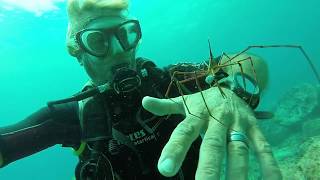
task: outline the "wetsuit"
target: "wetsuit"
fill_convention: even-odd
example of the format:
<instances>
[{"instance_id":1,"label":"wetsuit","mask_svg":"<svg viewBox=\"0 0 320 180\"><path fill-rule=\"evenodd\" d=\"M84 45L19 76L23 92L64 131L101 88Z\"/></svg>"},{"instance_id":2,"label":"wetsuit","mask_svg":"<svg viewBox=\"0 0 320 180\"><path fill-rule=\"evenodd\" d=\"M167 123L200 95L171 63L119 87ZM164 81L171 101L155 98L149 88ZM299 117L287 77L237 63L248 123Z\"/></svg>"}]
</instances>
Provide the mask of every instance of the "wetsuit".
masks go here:
<instances>
[{"instance_id":1,"label":"wetsuit","mask_svg":"<svg viewBox=\"0 0 320 180\"><path fill-rule=\"evenodd\" d=\"M143 97L147 95L155 97L163 98L168 86L171 81L171 76L173 71L192 71L201 69L203 65L196 65L186 64L174 65L161 69L153 66L151 62L151 70L147 68L148 72L142 76L142 81L141 88L134 95L128 96L118 96L115 92L110 93L104 97L109 113L109 119L111 119L112 128L123 135L130 140L130 144L124 142L114 137L109 138L107 142L102 143L102 150L111 168L110 173L112 173L115 179L188 179L194 179L195 171L197 166L199 145L201 141L200 138L195 141L191 147L181 169L175 177L171 178L166 178L160 175L157 169L157 162L160 156L161 150L170 137L171 133L176 126L184 117L172 114L167 120L166 117L156 117L142 108L141 101ZM44 107L31 115L24 120L13 125L4 127L0 127L0 151L3 156L4 162L3 166L57 144L61 144L64 147L72 147L75 149L80 149L84 139L98 131L101 126L90 123L82 122L79 117L79 102L70 102L49 107ZM79 163L74 172L79 180L83 165L91 155L91 150L90 143L85 144L79 157ZM184 92L185 94L199 91L194 81L186 85L188 92ZM175 97L180 95L177 87L173 84L168 96ZM134 145L134 149L130 146Z\"/></svg>"}]
</instances>

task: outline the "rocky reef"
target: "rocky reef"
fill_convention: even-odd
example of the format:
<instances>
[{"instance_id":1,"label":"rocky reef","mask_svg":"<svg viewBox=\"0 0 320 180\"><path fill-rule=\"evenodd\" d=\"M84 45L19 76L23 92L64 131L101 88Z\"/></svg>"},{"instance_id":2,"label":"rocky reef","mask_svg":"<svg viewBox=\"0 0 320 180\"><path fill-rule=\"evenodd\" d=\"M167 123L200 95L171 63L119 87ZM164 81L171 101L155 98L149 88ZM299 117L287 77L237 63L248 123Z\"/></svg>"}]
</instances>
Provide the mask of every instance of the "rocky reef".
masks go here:
<instances>
[{"instance_id":1,"label":"rocky reef","mask_svg":"<svg viewBox=\"0 0 320 180\"><path fill-rule=\"evenodd\" d=\"M279 100L278 105L275 112L275 119L281 124L285 126L292 126L303 123L302 121L316 117L320 112L320 86L311 84L302 84L297 86L296 86L286 92L284 96Z\"/></svg>"},{"instance_id":2,"label":"rocky reef","mask_svg":"<svg viewBox=\"0 0 320 180\"><path fill-rule=\"evenodd\" d=\"M275 109L275 115L273 119L259 122L262 130L271 145L272 145L274 154L283 173L283 179L292 180L311 180L320 179L320 86L312 84L301 84L287 91L283 97L279 100L278 105ZM261 177L257 163L252 154L250 157L250 179L261 179Z\"/></svg>"},{"instance_id":3,"label":"rocky reef","mask_svg":"<svg viewBox=\"0 0 320 180\"><path fill-rule=\"evenodd\" d=\"M314 137L308 138L308 140L304 142L300 145L297 145L298 152L286 158L279 162L280 167L281 167L284 178L285 179L307 180L320 179L320 136L316 136Z\"/></svg>"}]
</instances>

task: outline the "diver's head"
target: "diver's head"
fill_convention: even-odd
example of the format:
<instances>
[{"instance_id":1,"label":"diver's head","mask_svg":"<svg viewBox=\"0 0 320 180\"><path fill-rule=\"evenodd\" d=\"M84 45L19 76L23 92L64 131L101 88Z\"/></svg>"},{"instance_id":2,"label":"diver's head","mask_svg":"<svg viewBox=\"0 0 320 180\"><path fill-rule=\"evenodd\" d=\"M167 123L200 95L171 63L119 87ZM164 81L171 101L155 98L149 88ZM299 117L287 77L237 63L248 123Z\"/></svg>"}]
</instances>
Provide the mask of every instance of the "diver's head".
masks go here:
<instances>
[{"instance_id":1,"label":"diver's head","mask_svg":"<svg viewBox=\"0 0 320 180\"><path fill-rule=\"evenodd\" d=\"M77 58L80 64L83 65L86 71L95 85L100 85L112 80L113 79L114 69L122 67L135 68L135 50L141 38L141 32L139 22L128 17L128 0L68 0L68 16L69 20L67 38L67 46L69 54Z\"/></svg>"}]
</instances>

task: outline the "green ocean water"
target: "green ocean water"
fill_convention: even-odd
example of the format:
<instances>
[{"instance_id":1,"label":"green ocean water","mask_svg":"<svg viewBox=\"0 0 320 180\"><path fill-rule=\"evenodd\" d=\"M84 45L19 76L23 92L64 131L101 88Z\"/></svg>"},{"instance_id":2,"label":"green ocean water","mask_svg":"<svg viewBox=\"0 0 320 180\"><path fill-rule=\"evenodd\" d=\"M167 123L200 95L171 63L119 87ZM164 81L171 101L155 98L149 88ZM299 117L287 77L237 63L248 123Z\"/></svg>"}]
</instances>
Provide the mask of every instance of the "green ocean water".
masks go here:
<instances>
[{"instance_id":1,"label":"green ocean water","mask_svg":"<svg viewBox=\"0 0 320 180\"><path fill-rule=\"evenodd\" d=\"M320 0L273 0L265 1L245 0L241 1L231 0L180 0L172 1L166 0L156 1L131 0L130 14L139 19L142 27L143 39L137 55L152 59L160 66L181 62L201 62L207 59L209 55L207 40L211 40L214 56L220 55L224 52L229 53L236 53L251 45L292 44L302 46L313 61L318 71L320 71ZM65 46L65 35L67 26L66 1L55 1L56 9L39 14L8 4L7 1L0 0L0 79L1 83L0 126L9 125L24 119L31 113L44 106L49 101L67 97L78 91L88 79L85 72L75 59L68 55ZM270 85L263 97L262 102L258 109L264 110L273 108L278 98L289 88L302 82L317 83L316 79L304 57L297 49L254 49L250 52L258 54L267 60L270 71ZM72 153L73 150L62 148L58 145L34 155L15 162L0 170L0 180L17 180L21 179L34 180L68 180L72 178L77 159Z\"/></svg>"}]
</instances>

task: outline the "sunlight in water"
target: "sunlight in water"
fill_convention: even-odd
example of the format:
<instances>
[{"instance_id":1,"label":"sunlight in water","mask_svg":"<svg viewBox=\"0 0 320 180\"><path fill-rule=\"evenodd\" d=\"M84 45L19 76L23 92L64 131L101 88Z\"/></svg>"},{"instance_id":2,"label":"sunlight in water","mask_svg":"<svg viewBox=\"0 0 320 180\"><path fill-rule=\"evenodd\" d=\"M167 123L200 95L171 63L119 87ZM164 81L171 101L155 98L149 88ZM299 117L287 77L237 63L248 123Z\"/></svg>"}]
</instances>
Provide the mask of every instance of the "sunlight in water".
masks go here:
<instances>
[{"instance_id":1,"label":"sunlight in water","mask_svg":"<svg viewBox=\"0 0 320 180\"><path fill-rule=\"evenodd\" d=\"M37 16L41 16L44 13L50 11L58 10L59 9L56 5L56 3L63 2L66 0L32 0L34 1L26 0L1 0L0 2L0 6L2 3L2 8L6 9L7 10L12 10L16 9L16 8L25 10L33 13Z\"/></svg>"}]
</instances>

